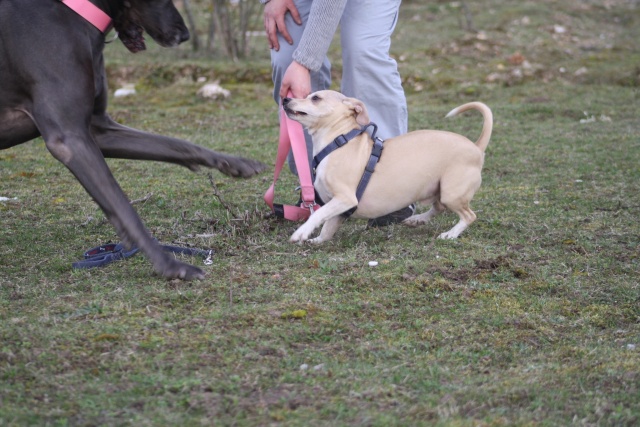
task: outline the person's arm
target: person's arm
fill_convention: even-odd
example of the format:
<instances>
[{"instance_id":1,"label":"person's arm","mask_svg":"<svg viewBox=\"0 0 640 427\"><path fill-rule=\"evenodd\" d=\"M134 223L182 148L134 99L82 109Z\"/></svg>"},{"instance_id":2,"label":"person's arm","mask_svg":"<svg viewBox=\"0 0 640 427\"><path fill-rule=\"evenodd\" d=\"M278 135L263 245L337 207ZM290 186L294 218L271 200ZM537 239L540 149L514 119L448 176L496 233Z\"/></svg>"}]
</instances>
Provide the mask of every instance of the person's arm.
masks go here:
<instances>
[{"instance_id":1,"label":"person's arm","mask_svg":"<svg viewBox=\"0 0 640 427\"><path fill-rule=\"evenodd\" d=\"M317 71L321 67L337 29L345 7L347 0L313 0L305 30L296 50L293 55L293 59L300 64L312 71Z\"/></svg>"},{"instance_id":2,"label":"person's arm","mask_svg":"<svg viewBox=\"0 0 640 427\"><path fill-rule=\"evenodd\" d=\"M288 96L290 91L294 98L305 98L311 91L310 72L319 70L323 63L338 26L346 4L346 0L313 0L307 23L302 37L293 55L293 61L284 74L279 94L281 99Z\"/></svg>"}]
</instances>

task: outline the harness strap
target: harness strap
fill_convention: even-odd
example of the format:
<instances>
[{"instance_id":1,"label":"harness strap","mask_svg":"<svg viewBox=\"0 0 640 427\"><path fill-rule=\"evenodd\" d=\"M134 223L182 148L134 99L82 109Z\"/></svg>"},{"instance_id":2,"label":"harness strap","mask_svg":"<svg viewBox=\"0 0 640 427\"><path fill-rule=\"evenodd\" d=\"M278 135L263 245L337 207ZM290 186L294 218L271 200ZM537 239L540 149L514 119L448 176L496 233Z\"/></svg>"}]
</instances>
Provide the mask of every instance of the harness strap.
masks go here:
<instances>
[{"instance_id":1,"label":"harness strap","mask_svg":"<svg viewBox=\"0 0 640 427\"><path fill-rule=\"evenodd\" d=\"M382 153L384 141L378 138L374 138L374 143L372 151L356 191L357 200L360 201L367 186L368 186L369 182ZM357 208L357 205L342 214L343 217L348 218L354 213Z\"/></svg>"},{"instance_id":2,"label":"harness strap","mask_svg":"<svg viewBox=\"0 0 640 427\"><path fill-rule=\"evenodd\" d=\"M364 133L369 126L374 126L374 136L377 129L376 125L372 123L368 124L369 125L364 126L359 129L354 129L346 134L342 134L337 137L314 157L312 167L315 170L322 160L328 156L332 152L341 147L347 143L352 139Z\"/></svg>"},{"instance_id":3,"label":"harness strap","mask_svg":"<svg viewBox=\"0 0 640 427\"><path fill-rule=\"evenodd\" d=\"M106 13L88 0L61 0L65 5L74 11L98 29L103 33L105 33L111 28L112 20Z\"/></svg>"},{"instance_id":4,"label":"harness strap","mask_svg":"<svg viewBox=\"0 0 640 427\"><path fill-rule=\"evenodd\" d=\"M372 136L374 143L372 151L360 181L356 190L356 197L359 202L369 182L382 153L384 141L376 137L377 126L374 122L363 126L359 129L355 129L345 134L339 136L316 155L313 160L313 169L315 170L322 160L335 150L343 146L351 140L365 132L369 127L373 127ZM346 218L350 217L357 208L356 206L341 214Z\"/></svg>"}]
</instances>

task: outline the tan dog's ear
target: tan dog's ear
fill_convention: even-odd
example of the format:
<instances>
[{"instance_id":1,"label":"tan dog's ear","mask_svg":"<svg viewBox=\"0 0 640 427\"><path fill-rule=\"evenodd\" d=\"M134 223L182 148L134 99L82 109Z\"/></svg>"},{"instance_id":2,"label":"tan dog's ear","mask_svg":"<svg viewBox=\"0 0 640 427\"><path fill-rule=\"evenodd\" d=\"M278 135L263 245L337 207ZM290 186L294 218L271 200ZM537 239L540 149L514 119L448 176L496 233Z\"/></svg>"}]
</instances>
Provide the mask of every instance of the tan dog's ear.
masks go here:
<instances>
[{"instance_id":1,"label":"tan dog's ear","mask_svg":"<svg viewBox=\"0 0 640 427\"><path fill-rule=\"evenodd\" d=\"M357 123L362 126L366 125L370 123L369 115L363 102L354 98L347 98L342 101L347 107L354 111L354 115L355 115Z\"/></svg>"}]
</instances>

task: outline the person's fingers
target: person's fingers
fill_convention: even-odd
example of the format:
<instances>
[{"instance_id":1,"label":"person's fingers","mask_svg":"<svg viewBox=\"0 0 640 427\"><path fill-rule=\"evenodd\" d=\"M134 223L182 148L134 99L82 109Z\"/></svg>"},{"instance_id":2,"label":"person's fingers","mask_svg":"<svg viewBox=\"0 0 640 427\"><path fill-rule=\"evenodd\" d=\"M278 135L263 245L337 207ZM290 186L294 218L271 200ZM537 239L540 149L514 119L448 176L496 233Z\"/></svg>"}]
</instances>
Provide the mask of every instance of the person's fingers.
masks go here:
<instances>
[{"instance_id":1,"label":"person's fingers","mask_svg":"<svg viewBox=\"0 0 640 427\"><path fill-rule=\"evenodd\" d=\"M281 17L277 22L277 28L280 33L283 37L290 45L293 44L293 40L289 33L287 28L286 25L284 17Z\"/></svg>"},{"instance_id":2,"label":"person's fingers","mask_svg":"<svg viewBox=\"0 0 640 427\"><path fill-rule=\"evenodd\" d=\"M300 25L302 24L302 21L298 10L296 6L292 3L289 9L290 12L292 17L297 24Z\"/></svg>"},{"instance_id":3,"label":"person's fingers","mask_svg":"<svg viewBox=\"0 0 640 427\"><path fill-rule=\"evenodd\" d=\"M277 34L277 29L275 21L265 16L264 21L264 25L270 50L271 49L279 50L279 46Z\"/></svg>"},{"instance_id":4,"label":"person's fingers","mask_svg":"<svg viewBox=\"0 0 640 427\"><path fill-rule=\"evenodd\" d=\"M291 89L291 85L287 82L283 81L281 84L280 93L279 92L280 98L281 100L285 98L290 96L295 97L295 94L292 93L291 96L289 93Z\"/></svg>"}]
</instances>

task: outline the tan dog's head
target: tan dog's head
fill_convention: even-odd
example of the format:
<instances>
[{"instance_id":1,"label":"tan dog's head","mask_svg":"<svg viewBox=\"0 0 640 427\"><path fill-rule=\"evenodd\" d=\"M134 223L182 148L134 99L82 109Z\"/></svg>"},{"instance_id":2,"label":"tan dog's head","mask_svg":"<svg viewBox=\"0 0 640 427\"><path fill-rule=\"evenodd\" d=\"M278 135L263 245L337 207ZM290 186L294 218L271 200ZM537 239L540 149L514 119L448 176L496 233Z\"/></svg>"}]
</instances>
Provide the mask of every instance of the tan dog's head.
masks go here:
<instances>
[{"instance_id":1,"label":"tan dog's head","mask_svg":"<svg viewBox=\"0 0 640 427\"><path fill-rule=\"evenodd\" d=\"M283 99L283 107L288 117L302 124L312 136L317 136L323 139L328 138L333 139L339 135L368 124L370 121L366 108L362 102L354 98L349 98L338 92L329 90L314 92L303 99L287 98Z\"/></svg>"}]
</instances>

